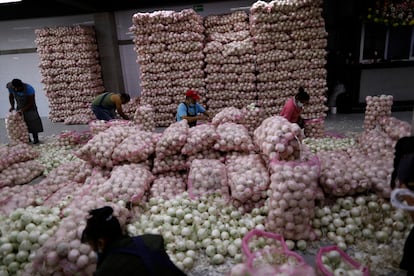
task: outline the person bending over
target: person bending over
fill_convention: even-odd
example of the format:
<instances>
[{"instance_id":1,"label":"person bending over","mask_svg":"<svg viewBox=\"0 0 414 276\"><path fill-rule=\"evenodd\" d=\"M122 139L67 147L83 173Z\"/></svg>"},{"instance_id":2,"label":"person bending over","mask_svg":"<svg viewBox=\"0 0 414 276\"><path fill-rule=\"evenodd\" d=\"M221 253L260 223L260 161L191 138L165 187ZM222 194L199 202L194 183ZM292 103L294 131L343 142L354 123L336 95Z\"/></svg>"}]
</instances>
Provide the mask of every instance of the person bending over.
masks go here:
<instances>
[{"instance_id":1,"label":"person bending over","mask_svg":"<svg viewBox=\"0 0 414 276\"><path fill-rule=\"evenodd\" d=\"M301 114L303 110L304 105L308 104L310 98L309 94L305 91L303 87L300 87L298 93L293 97L287 100L280 114L280 116L281 116L285 117L288 121L292 123L297 123L302 129L304 126L304 122L302 118L301 119Z\"/></svg>"},{"instance_id":2,"label":"person bending over","mask_svg":"<svg viewBox=\"0 0 414 276\"><path fill-rule=\"evenodd\" d=\"M130 100L130 96L125 93L119 93L105 92L95 97L95 99L93 100L91 108L93 112L98 120L102 120L109 121L116 118L116 111L124 120L129 120L129 117L123 112L122 105L128 103Z\"/></svg>"},{"instance_id":3,"label":"person bending over","mask_svg":"<svg viewBox=\"0 0 414 276\"><path fill-rule=\"evenodd\" d=\"M16 109L18 113L22 115L25 122L28 128L28 132L32 134L33 138L33 144L38 144L39 140L38 133L43 132L43 125L37 109L35 98L35 89L30 84L24 83L19 79L14 79L6 85L9 92L9 100L11 107L9 110L10 112L15 110L15 101L16 103Z\"/></svg>"}]
</instances>

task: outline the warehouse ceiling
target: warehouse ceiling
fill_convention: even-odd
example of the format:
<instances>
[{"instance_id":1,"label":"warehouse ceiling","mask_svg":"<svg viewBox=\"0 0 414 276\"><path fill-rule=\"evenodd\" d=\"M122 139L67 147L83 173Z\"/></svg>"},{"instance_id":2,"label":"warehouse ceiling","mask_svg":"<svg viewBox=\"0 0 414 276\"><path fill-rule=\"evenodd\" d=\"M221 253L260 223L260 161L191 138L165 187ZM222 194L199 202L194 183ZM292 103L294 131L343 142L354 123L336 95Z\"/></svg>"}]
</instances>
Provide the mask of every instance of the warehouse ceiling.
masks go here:
<instances>
[{"instance_id":1,"label":"warehouse ceiling","mask_svg":"<svg viewBox=\"0 0 414 276\"><path fill-rule=\"evenodd\" d=\"M110 12L135 9L142 9L156 7L169 7L179 5L196 5L211 2L217 2L217 0L205 0L201 1L187 0L172 1L164 0L100 0L22 0L21 2L2 4L0 4L0 21L47 17L63 16L105 12Z\"/></svg>"}]
</instances>

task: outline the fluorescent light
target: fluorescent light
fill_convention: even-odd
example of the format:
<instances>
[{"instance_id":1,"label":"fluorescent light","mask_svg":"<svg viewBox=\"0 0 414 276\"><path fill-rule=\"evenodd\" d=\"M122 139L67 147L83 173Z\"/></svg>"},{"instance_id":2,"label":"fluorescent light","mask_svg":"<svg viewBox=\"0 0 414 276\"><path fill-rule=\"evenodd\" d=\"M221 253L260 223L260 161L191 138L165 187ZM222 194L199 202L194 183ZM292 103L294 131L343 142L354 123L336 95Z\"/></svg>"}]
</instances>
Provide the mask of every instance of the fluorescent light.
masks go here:
<instances>
[{"instance_id":1,"label":"fluorescent light","mask_svg":"<svg viewBox=\"0 0 414 276\"><path fill-rule=\"evenodd\" d=\"M244 7L240 7L230 8L230 11L237 11L246 10L250 10L251 7L250 6L246 6Z\"/></svg>"},{"instance_id":2,"label":"fluorescent light","mask_svg":"<svg viewBox=\"0 0 414 276\"><path fill-rule=\"evenodd\" d=\"M20 2L23 0L0 0L0 4L11 3Z\"/></svg>"}]
</instances>

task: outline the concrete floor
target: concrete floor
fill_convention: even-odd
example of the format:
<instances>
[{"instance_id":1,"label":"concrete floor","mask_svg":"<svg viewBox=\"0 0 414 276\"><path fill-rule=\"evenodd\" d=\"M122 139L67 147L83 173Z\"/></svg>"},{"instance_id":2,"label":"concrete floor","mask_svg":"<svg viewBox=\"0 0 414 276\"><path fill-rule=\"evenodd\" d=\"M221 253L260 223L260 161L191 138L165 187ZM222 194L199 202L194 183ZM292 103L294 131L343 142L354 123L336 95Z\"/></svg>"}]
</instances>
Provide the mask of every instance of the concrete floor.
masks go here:
<instances>
[{"instance_id":1,"label":"concrete floor","mask_svg":"<svg viewBox=\"0 0 414 276\"><path fill-rule=\"evenodd\" d=\"M346 135L350 133L358 133L363 131L364 113L353 113L349 114L328 114L325 120L325 130L328 132ZM55 123L51 122L48 118L44 117L42 119L44 130L44 132L39 134L40 140L53 135L57 135L66 130L75 130L81 132L89 129L88 125L66 125L62 123ZM405 112L395 112L390 115L396 118L407 122L412 123L413 119L413 111L407 111ZM7 144L8 142L7 134L5 126L5 121L3 117L0 121L0 144Z\"/></svg>"}]
</instances>

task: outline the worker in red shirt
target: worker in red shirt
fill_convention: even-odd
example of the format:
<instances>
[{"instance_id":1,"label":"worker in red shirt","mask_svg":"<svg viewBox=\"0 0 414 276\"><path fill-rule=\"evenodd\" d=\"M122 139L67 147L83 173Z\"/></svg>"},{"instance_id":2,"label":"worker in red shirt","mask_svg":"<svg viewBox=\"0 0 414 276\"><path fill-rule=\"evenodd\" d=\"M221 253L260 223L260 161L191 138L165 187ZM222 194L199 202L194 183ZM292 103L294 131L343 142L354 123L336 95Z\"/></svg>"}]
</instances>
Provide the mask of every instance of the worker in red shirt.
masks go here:
<instances>
[{"instance_id":1,"label":"worker in red shirt","mask_svg":"<svg viewBox=\"0 0 414 276\"><path fill-rule=\"evenodd\" d=\"M287 100L280 114L280 116L281 116L285 117L288 121L292 123L297 123L302 129L304 126L304 122L302 118L301 119L301 115L303 108L303 106L309 103L310 96L309 95L304 89L303 87L300 87L298 93L293 97Z\"/></svg>"}]
</instances>

